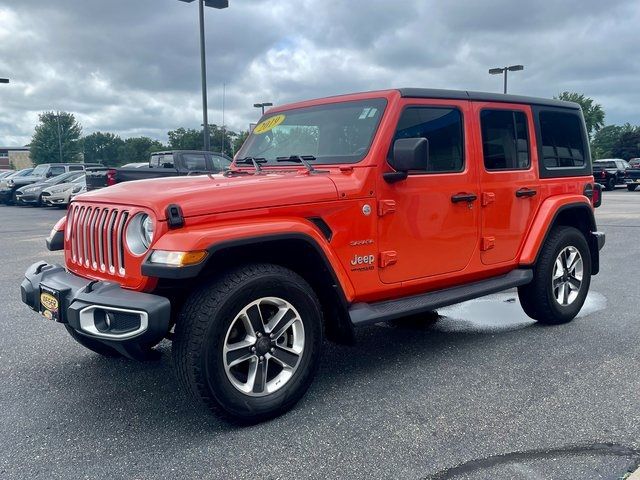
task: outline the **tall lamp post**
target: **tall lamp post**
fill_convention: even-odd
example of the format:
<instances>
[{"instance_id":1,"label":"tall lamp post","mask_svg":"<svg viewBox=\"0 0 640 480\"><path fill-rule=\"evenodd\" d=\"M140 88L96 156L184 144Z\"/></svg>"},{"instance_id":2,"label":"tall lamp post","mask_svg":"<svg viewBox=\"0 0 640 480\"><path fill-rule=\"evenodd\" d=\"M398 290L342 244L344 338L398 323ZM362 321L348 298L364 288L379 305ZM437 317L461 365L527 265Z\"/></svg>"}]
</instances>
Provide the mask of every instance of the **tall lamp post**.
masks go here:
<instances>
[{"instance_id":1,"label":"tall lamp post","mask_svg":"<svg viewBox=\"0 0 640 480\"><path fill-rule=\"evenodd\" d=\"M508 71L520 71L524 69L524 65L513 65L508 67L498 68L491 68L488 73L494 75L500 74L504 74L504 89L503 93L506 94L507 92L507 79Z\"/></svg>"},{"instance_id":2,"label":"tall lamp post","mask_svg":"<svg viewBox=\"0 0 640 480\"><path fill-rule=\"evenodd\" d=\"M257 108L261 108L262 117L264 115L265 107L273 106L273 103L268 102L265 102L261 103L255 103L253 106Z\"/></svg>"},{"instance_id":3,"label":"tall lamp post","mask_svg":"<svg viewBox=\"0 0 640 480\"><path fill-rule=\"evenodd\" d=\"M204 6L220 9L228 8L229 4L228 0L198 0L199 6L199 20L200 42L201 66L202 92L203 122L204 150L206 151L210 150L210 141L208 117L206 69L205 42L204 17ZM179 0L186 3L191 3L196 0Z\"/></svg>"}]
</instances>

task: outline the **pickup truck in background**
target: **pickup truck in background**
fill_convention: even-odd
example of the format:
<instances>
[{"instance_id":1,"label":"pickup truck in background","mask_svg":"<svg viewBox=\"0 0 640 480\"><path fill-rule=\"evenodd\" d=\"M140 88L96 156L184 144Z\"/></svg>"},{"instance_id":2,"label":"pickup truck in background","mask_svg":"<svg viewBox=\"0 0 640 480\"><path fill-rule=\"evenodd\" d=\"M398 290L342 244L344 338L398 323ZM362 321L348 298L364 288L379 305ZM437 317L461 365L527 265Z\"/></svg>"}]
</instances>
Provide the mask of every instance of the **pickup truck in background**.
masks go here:
<instances>
[{"instance_id":1,"label":"pickup truck in background","mask_svg":"<svg viewBox=\"0 0 640 480\"><path fill-rule=\"evenodd\" d=\"M630 168L627 169L625 175L625 181L628 191L635 191L640 185L640 159L636 158L630 160Z\"/></svg>"},{"instance_id":2,"label":"pickup truck in background","mask_svg":"<svg viewBox=\"0 0 640 480\"><path fill-rule=\"evenodd\" d=\"M593 162L593 174L595 181L603 185L604 189L611 192L617 185L622 185L627 184L626 178L627 170L629 169L629 165L624 159L601 159Z\"/></svg>"},{"instance_id":3,"label":"pickup truck in background","mask_svg":"<svg viewBox=\"0 0 640 480\"><path fill-rule=\"evenodd\" d=\"M148 168L132 167L102 167L87 169L86 181L87 191L94 190L124 182L129 181L163 177L181 176L199 173L220 173L226 170L231 164L232 160L224 154L200 151L173 150L153 153L149 161Z\"/></svg>"}]
</instances>

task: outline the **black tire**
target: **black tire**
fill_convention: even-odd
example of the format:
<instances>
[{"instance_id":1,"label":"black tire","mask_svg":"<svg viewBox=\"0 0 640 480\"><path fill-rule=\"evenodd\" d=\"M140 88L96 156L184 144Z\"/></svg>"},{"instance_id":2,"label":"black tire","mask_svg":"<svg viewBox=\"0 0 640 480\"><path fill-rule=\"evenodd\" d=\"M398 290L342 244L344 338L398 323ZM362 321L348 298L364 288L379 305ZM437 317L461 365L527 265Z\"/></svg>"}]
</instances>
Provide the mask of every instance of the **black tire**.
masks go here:
<instances>
[{"instance_id":1,"label":"black tire","mask_svg":"<svg viewBox=\"0 0 640 480\"><path fill-rule=\"evenodd\" d=\"M18 205L17 195L15 191L14 191L11 196L11 201L9 202L7 202L7 204L12 205Z\"/></svg>"},{"instance_id":2,"label":"black tire","mask_svg":"<svg viewBox=\"0 0 640 480\"><path fill-rule=\"evenodd\" d=\"M64 325L68 332L75 341L84 347L96 353L105 357L112 358L116 358L121 357L121 354L115 350L91 338L85 336L77 332L72 328L67 325Z\"/></svg>"},{"instance_id":3,"label":"black tire","mask_svg":"<svg viewBox=\"0 0 640 480\"><path fill-rule=\"evenodd\" d=\"M315 293L304 279L291 270L273 264L253 264L231 270L198 289L186 301L177 320L172 351L176 374L184 389L218 415L228 420L241 423L254 423L278 416L293 407L308 389L318 368L323 338L321 308ZM304 347L292 375L283 385L271 393L260 392L261 397L241 392L231 381L223 363L225 359L223 351L226 340L239 313L253 302L269 297L276 297L290 303L299 315L304 331ZM278 340L269 340L266 328L263 339L273 342Z\"/></svg>"},{"instance_id":4,"label":"black tire","mask_svg":"<svg viewBox=\"0 0 640 480\"><path fill-rule=\"evenodd\" d=\"M543 324L561 324L569 322L578 314L584 303L589 289L591 276L591 260L589 247L583 233L579 229L563 226L553 228L541 249L537 262L534 268L534 277L531 283L518 288L519 300L526 314L533 319ZM582 261L582 280L577 295L573 301L567 305L563 305L555 298L553 286L553 271L556 260L566 247L573 247L579 251Z\"/></svg>"},{"instance_id":5,"label":"black tire","mask_svg":"<svg viewBox=\"0 0 640 480\"><path fill-rule=\"evenodd\" d=\"M611 191L615 189L616 183L614 178L611 178L607 180L605 184L605 190L607 191Z\"/></svg>"},{"instance_id":6,"label":"black tire","mask_svg":"<svg viewBox=\"0 0 640 480\"><path fill-rule=\"evenodd\" d=\"M633 185L629 184L631 185L627 185L627 190L630 191L635 191L638 185L634 184Z\"/></svg>"}]
</instances>

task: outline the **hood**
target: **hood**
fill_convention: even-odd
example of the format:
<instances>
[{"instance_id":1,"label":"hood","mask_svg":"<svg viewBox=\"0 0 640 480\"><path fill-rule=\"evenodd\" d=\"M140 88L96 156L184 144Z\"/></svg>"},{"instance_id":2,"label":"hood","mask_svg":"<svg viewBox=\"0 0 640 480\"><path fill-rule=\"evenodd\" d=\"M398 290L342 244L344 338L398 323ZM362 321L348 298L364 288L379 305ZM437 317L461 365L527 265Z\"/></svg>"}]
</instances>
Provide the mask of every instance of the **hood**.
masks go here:
<instances>
[{"instance_id":1,"label":"hood","mask_svg":"<svg viewBox=\"0 0 640 480\"><path fill-rule=\"evenodd\" d=\"M43 189L47 187L54 186L41 181L35 183L34 182L27 184L22 185L18 190L21 190L29 188L38 188ZM18 181L14 183L19 186Z\"/></svg>"},{"instance_id":2,"label":"hood","mask_svg":"<svg viewBox=\"0 0 640 480\"><path fill-rule=\"evenodd\" d=\"M53 189L63 191L68 189L72 189L76 184L72 182L65 182L55 185L35 184L32 186L38 186L45 187L47 188L43 188L43 191L49 191Z\"/></svg>"},{"instance_id":3,"label":"hood","mask_svg":"<svg viewBox=\"0 0 640 480\"><path fill-rule=\"evenodd\" d=\"M221 175L188 176L151 179L127 182L83 194L80 200L93 203L104 203L130 205L145 207L153 211L158 219L165 219L165 209L170 204L176 204L180 206L185 217L252 209L337 200L338 194L334 182L324 173L311 175L292 170L287 172L269 173L228 177Z\"/></svg>"},{"instance_id":4,"label":"hood","mask_svg":"<svg viewBox=\"0 0 640 480\"><path fill-rule=\"evenodd\" d=\"M27 176L17 177L10 179L17 185L21 185L32 184L37 182L41 182L47 179L41 176L33 176L29 175Z\"/></svg>"}]
</instances>

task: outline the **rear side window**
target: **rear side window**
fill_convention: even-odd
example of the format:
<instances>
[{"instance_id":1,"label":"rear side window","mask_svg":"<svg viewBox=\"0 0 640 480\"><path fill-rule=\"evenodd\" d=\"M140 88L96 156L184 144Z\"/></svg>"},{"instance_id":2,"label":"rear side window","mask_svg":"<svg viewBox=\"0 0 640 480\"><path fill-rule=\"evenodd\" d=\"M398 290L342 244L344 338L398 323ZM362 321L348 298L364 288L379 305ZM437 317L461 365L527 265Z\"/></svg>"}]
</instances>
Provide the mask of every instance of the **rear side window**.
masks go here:
<instances>
[{"instance_id":1,"label":"rear side window","mask_svg":"<svg viewBox=\"0 0 640 480\"><path fill-rule=\"evenodd\" d=\"M84 170L84 166L82 165L70 165L69 167L69 171L80 171Z\"/></svg>"},{"instance_id":2,"label":"rear side window","mask_svg":"<svg viewBox=\"0 0 640 480\"><path fill-rule=\"evenodd\" d=\"M229 167L231 163L229 160L223 157L212 155L211 157L214 171L219 172L221 172Z\"/></svg>"},{"instance_id":3,"label":"rear side window","mask_svg":"<svg viewBox=\"0 0 640 480\"><path fill-rule=\"evenodd\" d=\"M464 169L463 131L462 116L460 110L453 108L427 107L408 107L403 112L399 121L395 135L393 140L408 138L427 138L429 142L429 161L426 169L421 173L433 173L460 172Z\"/></svg>"},{"instance_id":4,"label":"rear side window","mask_svg":"<svg viewBox=\"0 0 640 480\"><path fill-rule=\"evenodd\" d=\"M160 155L152 155L150 162L150 166L153 168L174 168L174 162L172 154L164 154Z\"/></svg>"},{"instance_id":5,"label":"rear side window","mask_svg":"<svg viewBox=\"0 0 640 480\"><path fill-rule=\"evenodd\" d=\"M480 115L481 121L484 163L486 170L503 170L526 169L530 167L530 160L527 124L527 118L524 112L507 110L483 110Z\"/></svg>"},{"instance_id":6,"label":"rear side window","mask_svg":"<svg viewBox=\"0 0 640 480\"><path fill-rule=\"evenodd\" d=\"M554 111L540 111L539 116L540 131L542 154L542 165L548 171L559 170L583 169L587 162L585 150L585 141L582 123L580 118L577 114Z\"/></svg>"},{"instance_id":7,"label":"rear side window","mask_svg":"<svg viewBox=\"0 0 640 480\"><path fill-rule=\"evenodd\" d=\"M49 171L49 174L52 176L56 176L65 173L65 167L63 166L52 166Z\"/></svg>"},{"instance_id":8,"label":"rear side window","mask_svg":"<svg viewBox=\"0 0 640 480\"><path fill-rule=\"evenodd\" d=\"M206 164L206 159L204 154L184 154L183 159L185 166L186 170L193 171L207 171Z\"/></svg>"}]
</instances>

